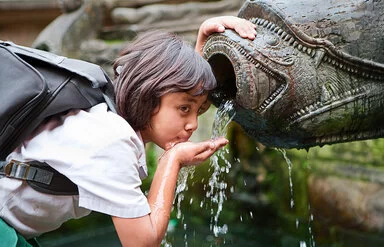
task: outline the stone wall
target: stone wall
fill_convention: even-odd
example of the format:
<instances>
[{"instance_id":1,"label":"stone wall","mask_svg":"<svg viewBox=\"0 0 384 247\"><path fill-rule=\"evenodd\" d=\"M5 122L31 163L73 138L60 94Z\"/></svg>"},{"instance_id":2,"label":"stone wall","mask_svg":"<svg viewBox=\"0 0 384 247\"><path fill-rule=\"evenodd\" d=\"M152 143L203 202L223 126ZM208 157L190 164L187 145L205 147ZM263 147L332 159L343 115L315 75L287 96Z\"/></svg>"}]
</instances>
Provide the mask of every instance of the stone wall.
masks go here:
<instances>
[{"instance_id":1,"label":"stone wall","mask_svg":"<svg viewBox=\"0 0 384 247\"><path fill-rule=\"evenodd\" d=\"M198 28L203 21L208 18L221 15L236 15L244 1L240 0L198 1L176 0L163 1L157 0L139 0L133 1L111 0L98 1L94 0L84 0L82 5L79 9L72 11L68 11L60 16L42 31L35 41L33 46L59 54L85 60L99 64L105 68L110 74L110 64L117 56L120 51L140 33L151 30L160 29L176 33L193 45L196 39Z\"/></svg>"},{"instance_id":2,"label":"stone wall","mask_svg":"<svg viewBox=\"0 0 384 247\"><path fill-rule=\"evenodd\" d=\"M42 30L52 21L61 14L61 13L57 0L40 0L36 1L26 0L0 0L0 40L9 40L22 45L30 46Z\"/></svg>"}]
</instances>

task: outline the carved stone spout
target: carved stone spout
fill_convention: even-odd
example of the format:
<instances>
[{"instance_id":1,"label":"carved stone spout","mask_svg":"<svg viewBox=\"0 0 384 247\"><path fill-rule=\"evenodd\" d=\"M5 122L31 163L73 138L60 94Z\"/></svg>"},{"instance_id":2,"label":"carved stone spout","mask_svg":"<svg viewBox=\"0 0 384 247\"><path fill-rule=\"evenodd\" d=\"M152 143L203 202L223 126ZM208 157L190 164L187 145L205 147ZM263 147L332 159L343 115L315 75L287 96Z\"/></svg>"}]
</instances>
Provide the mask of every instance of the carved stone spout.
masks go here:
<instances>
[{"instance_id":1,"label":"carved stone spout","mask_svg":"<svg viewBox=\"0 0 384 247\"><path fill-rule=\"evenodd\" d=\"M211 95L214 104L218 105L225 100L233 99L236 106L235 121L239 123L247 133L265 145L286 148L306 148L312 146L384 137L384 20L381 15L384 11L384 1L376 0L350 0L328 1L306 0L247 0L240 10L239 16L249 20L257 25L257 38L252 41L240 37L234 32L227 30L223 33L210 36L203 49L204 55L211 65L219 84L218 89Z\"/></svg>"}]
</instances>

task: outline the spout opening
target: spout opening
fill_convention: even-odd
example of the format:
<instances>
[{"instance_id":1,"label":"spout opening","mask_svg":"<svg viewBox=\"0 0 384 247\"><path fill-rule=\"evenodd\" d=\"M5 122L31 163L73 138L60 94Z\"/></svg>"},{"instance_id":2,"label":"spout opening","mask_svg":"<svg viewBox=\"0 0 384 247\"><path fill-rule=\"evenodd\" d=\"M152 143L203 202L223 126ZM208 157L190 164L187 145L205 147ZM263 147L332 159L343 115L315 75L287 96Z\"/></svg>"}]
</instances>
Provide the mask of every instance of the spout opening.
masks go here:
<instances>
[{"instance_id":1,"label":"spout opening","mask_svg":"<svg viewBox=\"0 0 384 247\"><path fill-rule=\"evenodd\" d=\"M231 100L236 98L237 91L236 82L236 77L234 68L231 62L228 57L220 53L216 53L211 56L208 61L211 66L217 82L217 86L215 90L210 94L210 99L215 106L217 107L225 101Z\"/></svg>"}]
</instances>

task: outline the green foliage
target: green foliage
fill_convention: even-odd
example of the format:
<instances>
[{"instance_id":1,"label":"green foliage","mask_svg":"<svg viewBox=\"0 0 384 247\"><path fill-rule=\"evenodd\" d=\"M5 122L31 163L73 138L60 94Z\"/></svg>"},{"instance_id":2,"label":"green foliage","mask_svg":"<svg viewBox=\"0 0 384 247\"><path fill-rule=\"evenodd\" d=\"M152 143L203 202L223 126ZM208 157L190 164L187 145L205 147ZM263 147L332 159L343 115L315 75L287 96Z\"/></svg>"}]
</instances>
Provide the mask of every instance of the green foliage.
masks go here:
<instances>
[{"instance_id":1,"label":"green foliage","mask_svg":"<svg viewBox=\"0 0 384 247\"><path fill-rule=\"evenodd\" d=\"M143 192L148 192L150 188L150 185L157 167L158 155L156 147L153 143L150 143L146 145L146 159L148 171L148 177L142 181L142 185L141 188Z\"/></svg>"}]
</instances>

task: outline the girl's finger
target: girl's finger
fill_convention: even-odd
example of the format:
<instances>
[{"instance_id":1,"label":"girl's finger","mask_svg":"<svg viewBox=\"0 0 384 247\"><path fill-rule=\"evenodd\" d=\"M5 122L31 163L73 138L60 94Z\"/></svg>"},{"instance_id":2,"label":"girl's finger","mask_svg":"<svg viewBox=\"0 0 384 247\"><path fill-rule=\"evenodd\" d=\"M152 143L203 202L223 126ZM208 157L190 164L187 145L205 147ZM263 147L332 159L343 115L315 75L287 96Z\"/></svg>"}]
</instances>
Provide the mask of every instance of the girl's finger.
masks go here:
<instances>
[{"instance_id":1,"label":"girl's finger","mask_svg":"<svg viewBox=\"0 0 384 247\"><path fill-rule=\"evenodd\" d=\"M216 27L216 32L224 32L225 31L225 27L223 25L217 24Z\"/></svg>"},{"instance_id":2,"label":"girl's finger","mask_svg":"<svg viewBox=\"0 0 384 247\"><path fill-rule=\"evenodd\" d=\"M214 142L217 147L221 147L226 145L227 143L228 145L228 141L227 139L223 137L221 137L217 138L212 140L210 140Z\"/></svg>"},{"instance_id":3,"label":"girl's finger","mask_svg":"<svg viewBox=\"0 0 384 247\"><path fill-rule=\"evenodd\" d=\"M212 140L210 144L210 149L207 149L195 156L196 159L202 161L204 161L214 154L215 152L227 144L229 142L225 139L221 140Z\"/></svg>"},{"instance_id":4,"label":"girl's finger","mask_svg":"<svg viewBox=\"0 0 384 247\"><path fill-rule=\"evenodd\" d=\"M219 149L226 145L228 142L229 141L224 138L219 138L221 139L211 140L209 142L209 148L206 149L196 155L195 157L201 159L201 158L204 160L208 158L212 155Z\"/></svg>"},{"instance_id":5,"label":"girl's finger","mask_svg":"<svg viewBox=\"0 0 384 247\"><path fill-rule=\"evenodd\" d=\"M198 154L200 155L195 156L195 162L197 163L201 163L203 162L213 155L215 153L211 150L206 150L205 152Z\"/></svg>"}]
</instances>

